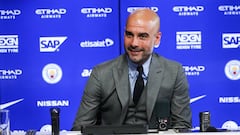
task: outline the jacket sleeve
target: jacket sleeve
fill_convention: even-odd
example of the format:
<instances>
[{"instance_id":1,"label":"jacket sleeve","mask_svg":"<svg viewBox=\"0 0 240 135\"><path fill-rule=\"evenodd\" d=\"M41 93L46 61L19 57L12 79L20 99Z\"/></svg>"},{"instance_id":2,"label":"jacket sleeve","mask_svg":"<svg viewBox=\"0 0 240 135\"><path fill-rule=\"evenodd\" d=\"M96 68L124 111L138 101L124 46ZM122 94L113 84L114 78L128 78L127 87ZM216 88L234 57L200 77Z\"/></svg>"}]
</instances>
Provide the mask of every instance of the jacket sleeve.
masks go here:
<instances>
[{"instance_id":1,"label":"jacket sleeve","mask_svg":"<svg viewBox=\"0 0 240 135\"><path fill-rule=\"evenodd\" d=\"M184 71L181 65L179 65L177 71L178 69L178 71L175 83L174 90L172 98L171 108L171 112L172 118L171 116L172 127L175 128L191 128L192 118L192 116L190 106L189 87L187 79Z\"/></svg>"},{"instance_id":2,"label":"jacket sleeve","mask_svg":"<svg viewBox=\"0 0 240 135\"><path fill-rule=\"evenodd\" d=\"M81 130L81 127L85 125L95 125L97 122L97 116L99 108L101 97L101 85L99 80L98 79L97 69L95 68L94 67L90 76L83 93L82 100L74 121L73 125L72 130Z\"/></svg>"}]
</instances>

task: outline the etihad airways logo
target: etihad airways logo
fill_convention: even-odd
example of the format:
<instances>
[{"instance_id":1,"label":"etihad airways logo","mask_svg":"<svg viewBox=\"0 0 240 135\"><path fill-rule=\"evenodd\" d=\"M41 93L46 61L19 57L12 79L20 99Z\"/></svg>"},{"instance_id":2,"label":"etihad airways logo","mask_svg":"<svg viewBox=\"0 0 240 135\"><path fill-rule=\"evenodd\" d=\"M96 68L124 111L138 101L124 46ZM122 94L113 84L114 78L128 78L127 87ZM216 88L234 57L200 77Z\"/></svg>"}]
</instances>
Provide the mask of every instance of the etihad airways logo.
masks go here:
<instances>
[{"instance_id":1,"label":"etihad airways logo","mask_svg":"<svg viewBox=\"0 0 240 135\"><path fill-rule=\"evenodd\" d=\"M64 15L65 15L67 11L66 9L62 8L57 8L55 9L37 9L35 10L35 14L38 15L43 19L60 18L61 18L63 14Z\"/></svg>"},{"instance_id":2,"label":"etihad airways logo","mask_svg":"<svg viewBox=\"0 0 240 135\"><path fill-rule=\"evenodd\" d=\"M219 7L218 5L218 10L224 13L224 15L240 15L240 5L220 5Z\"/></svg>"},{"instance_id":3,"label":"etihad airways logo","mask_svg":"<svg viewBox=\"0 0 240 135\"><path fill-rule=\"evenodd\" d=\"M128 7L127 10L127 12L131 13L138 9L141 9L146 8L150 9L155 12L158 12L158 7Z\"/></svg>"},{"instance_id":4,"label":"etihad airways logo","mask_svg":"<svg viewBox=\"0 0 240 135\"><path fill-rule=\"evenodd\" d=\"M113 46L114 42L112 39L108 38L107 38L104 40L90 41L84 41L80 43L80 46L84 48L89 47L89 48L96 47L108 47Z\"/></svg>"},{"instance_id":5,"label":"etihad airways logo","mask_svg":"<svg viewBox=\"0 0 240 135\"><path fill-rule=\"evenodd\" d=\"M0 9L0 20L7 20L16 19L16 16L19 16L21 14L21 10L16 9L4 10Z\"/></svg>"},{"instance_id":6,"label":"etihad airways logo","mask_svg":"<svg viewBox=\"0 0 240 135\"><path fill-rule=\"evenodd\" d=\"M98 18L107 17L108 14L112 13L112 8L108 7L101 8L91 7L85 7L87 8L82 8L81 11L82 14L86 15L87 18Z\"/></svg>"},{"instance_id":7,"label":"etihad airways logo","mask_svg":"<svg viewBox=\"0 0 240 135\"><path fill-rule=\"evenodd\" d=\"M198 16L200 12L203 12L204 11L204 7L199 5L197 6L175 6L172 8L173 12L179 13L177 14L180 16Z\"/></svg>"},{"instance_id":8,"label":"etihad airways logo","mask_svg":"<svg viewBox=\"0 0 240 135\"><path fill-rule=\"evenodd\" d=\"M22 76L22 70L20 69L0 69L0 80L12 80L17 79L21 74Z\"/></svg>"},{"instance_id":9,"label":"etihad airways logo","mask_svg":"<svg viewBox=\"0 0 240 135\"><path fill-rule=\"evenodd\" d=\"M201 65L194 66L196 65L192 66L194 65L190 66L184 65L183 67L185 71L185 74L188 76L199 76L201 72L204 72L205 70L205 66Z\"/></svg>"}]
</instances>

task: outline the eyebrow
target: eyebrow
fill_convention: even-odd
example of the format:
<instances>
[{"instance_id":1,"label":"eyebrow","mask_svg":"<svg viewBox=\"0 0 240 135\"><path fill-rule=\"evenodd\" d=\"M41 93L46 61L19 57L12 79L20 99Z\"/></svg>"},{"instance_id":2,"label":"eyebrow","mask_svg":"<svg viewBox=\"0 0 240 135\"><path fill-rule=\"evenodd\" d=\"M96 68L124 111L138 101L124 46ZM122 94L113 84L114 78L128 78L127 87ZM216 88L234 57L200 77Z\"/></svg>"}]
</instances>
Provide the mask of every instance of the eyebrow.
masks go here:
<instances>
[{"instance_id":1,"label":"eyebrow","mask_svg":"<svg viewBox=\"0 0 240 135\"><path fill-rule=\"evenodd\" d=\"M137 35L138 37L145 36L149 36L149 34L145 32L141 33L138 33ZM134 35L132 32L125 30L125 33L129 35Z\"/></svg>"}]
</instances>

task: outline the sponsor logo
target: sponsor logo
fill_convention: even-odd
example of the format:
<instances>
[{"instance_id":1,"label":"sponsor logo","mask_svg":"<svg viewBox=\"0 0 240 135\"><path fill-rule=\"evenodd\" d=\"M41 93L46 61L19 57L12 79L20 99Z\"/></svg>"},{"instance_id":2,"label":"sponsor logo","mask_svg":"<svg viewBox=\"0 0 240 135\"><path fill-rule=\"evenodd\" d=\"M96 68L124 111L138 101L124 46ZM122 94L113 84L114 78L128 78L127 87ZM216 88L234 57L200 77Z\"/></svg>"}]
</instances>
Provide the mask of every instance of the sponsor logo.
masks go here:
<instances>
[{"instance_id":1,"label":"sponsor logo","mask_svg":"<svg viewBox=\"0 0 240 135\"><path fill-rule=\"evenodd\" d=\"M92 69L83 69L82 73L81 74L82 77L89 77L92 71Z\"/></svg>"},{"instance_id":2,"label":"sponsor logo","mask_svg":"<svg viewBox=\"0 0 240 135\"><path fill-rule=\"evenodd\" d=\"M12 101L2 104L0 104L0 109L4 109L14 105L22 101L24 99L19 99L17 100Z\"/></svg>"},{"instance_id":3,"label":"sponsor logo","mask_svg":"<svg viewBox=\"0 0 240 135\"><path fill-rule=\"evenodd\" d=\"M18 45L19 47L18 35L0 35L0 53L18 53Z\"/></svg>"},{"instance_id":4,"label":"sponsor logo","mask_svg":"<svg viewBox=\"0 0 240 135\"><path fill-rule=\"evenodd\" d=\"M240 61L238 60L232 60L228 62L225 66L225 74L227 77L228 78L231 80L239 80L240 78Z\"/></svg>"},{"instance_id":5,"label":"sponsor logo","mask_svg":"<svg viewBox=\"0 0 240 135\"><path fill-rule=\"evenodd\" d=\"M40 37L40 52L52 52L59 51L59 49L58 49L61 45L67 38L68 37Z\"/></svg>"},{"instance_id":6,"label":"sponsor logo","mask_svg":"<svg viewBox=\"0 0 240 135\"><path fill-rule=\"evenodd\" d=\"M180 32L176 32L176 49L199 49L203 48L201 46L202 42L201 35L201 31L182 31Z\"/></svg>"},{"instance_id":7,"label":"sponsor logo","mask_svg":"<svg viewBox=\"0 0 240 135\"><path fill-rule=\"evenodd\" d=\"M222 36L222 47L225 48L236 48L240 47L240 33L223 33Z\"/></svg>"},{"instance_id":8,"label":"sponsor logo","mask_svg":"<svg viewBox=\"0 0 240 135\"><path fill-rule=\"evenodd\" d=\"M98 18L107 17L108 14L112 13L112 8L107 7L103 8L99 8L90 7L86 8L82 8L81 11L82 14L86 15L87 18Z\"/></svg>"},{"instance_id":9,"label":"sponsor logo","mask_svg":"<svg viewBox=\"0 0 240 135\"><path fill-rule=\"evenodd\" d=\"M67 10L63 8L59 8L57 9L37 9L35 10L35 14L38 15L43 19L48 19L57 18L59 19L63 16L61 15L65 15L67 12Z\"/></svg>"},{"instance_id":10,"label":"sponsor logo","mask_svg":"<svg viewBox=\"0 0 240 135\"><path fill-rule=\"evenodd\" d=\"M240 5L220 5L219 7L218 5L218 9L221 13L222 11L224 15L240 15Z\"/></svg>"},{"instance_id":11,"label":"sponsor logo","mask_svg":"<svg viewBox=\"0 0 240 135\"><path fill-rule=\"evenodd\" d=\"M47 64L43 69L42 72L42 76L45 81L50 84L54 84L57 83L61 80L62 76L62 70L59 65L53 63L49 63L51 64Z\"/></svg>"},{"instance_id":12,"label":"sponsor logo","mask_svg":"<svg viewBox=\"0 0 240 135\"><path fill-rule=\"evenodd\" d=\"M60 107L65 106L69 106L69 100L44 100L40 101L37 101L36 105L37 103L37 107L51 107L62 106Z\"/></svg>"},{"instance_id":13,"label":"sponsor logo","mask_svg":"<svg viewBox=\"0 0 240 135\"><path fill-rule=\"evenodd\" d=\"M222 128L225 129L232 130L236 130L240 129L240 128L236 122L234 121L225 121L227 122L223 123Z\"/></svg>"},{"instance_id":14,"label":"sponsor logo","mask_svg":"<svg viewBox=\"0 0 240 135\"><path fill-rule=\"evenodd\" d=\"M190 103L193 103L205 97L207 95L204 95L200 96L193 98L190 99Z\"/></svg>"},{"instance_id":15,"label":"sponsor logo","mask_svg":"<svg viewBox=\"0 0 240 135\"><path fill-rule=\"evenodd\" d=\"M19 16L21 14L21 10L16 9L10 10L4 10L0 9L0 19L3 20L7 20L16 19L16 16Z\"/></svg>"},{"instance_id":16,"label":"sponsor logo","mask_svg":"<svg viewBox=\"0 0 240 135\"><path fill-rule=\"evenodd\" d=\"M200 12L203 12L204 11L204 7L202 6L175 6L172 8L173 12L178 13L179 16L198 16Z\"/></svg>"},{"instance_id":17,"label":"sponsor logo","mask_svg":"<svg viewBox=\"0 0 240 135\"><path fill-rule=\"evenodd\" d=\"M2 79L8 80L13 79L11 80L17 79L21 74L22 76L22 70L20 69L6 69L8 70L4 69L0 69L0 80L4 80Z\"/></svg>"},{"instance_id":18,"label":"sponsor logo","mask_svg":"<svg viewBox=\"0 0 240 135\"><path fill-rule=\"evenodd\" d=\"M187 65L183 66L184 70L185 70L185 74L188 76L199 76L201 72L204 72L205 70L205 66L200 65L196 66L185 66Z\"/></svg>"},{"instance_id":19,"label":"sponsor logo","mask_svg":"<svg viewBox=\"0 0 240 135\"><path fill-rule=\"evenodd\" d=\"M114 43L114 41L112 39L108 38L107 38L104 40L90 41L84 41L80 43L80 46L84 48L87 47L91 47L89 48L96 47L109 47L113 45Z\"/></svg>"},{"instance_id":20,"label":"sponsor logo","mask_svg":"<svg viewBox=\"0 0 240 135\"><path fill-rule=\"evenodd\" d=\"M158 7L128 7L127 10L127 12L131 13L138 9L148 8L155 12L158 12Z\"/></svg>"},{"instance_id":21,"label":"sponsor logo","mask_svg":"<svg viewBox=\"0 0 240 135\"><path fill-rule=\"evenodd\" d=\"M48 124L46 125L45 125L40 128L40 132L49 133L53 132L52 131L52 125Z\"/></svg>"},{"instance_id":22,"label":"sponsor logo","mask_svg":"<svg viewBox=\"0 0 240 135\"><path fill-rule=\"evenodd\" d=\"M240 97L219 97L219 103L240 103Z\"/></svg>"}]
</instances>

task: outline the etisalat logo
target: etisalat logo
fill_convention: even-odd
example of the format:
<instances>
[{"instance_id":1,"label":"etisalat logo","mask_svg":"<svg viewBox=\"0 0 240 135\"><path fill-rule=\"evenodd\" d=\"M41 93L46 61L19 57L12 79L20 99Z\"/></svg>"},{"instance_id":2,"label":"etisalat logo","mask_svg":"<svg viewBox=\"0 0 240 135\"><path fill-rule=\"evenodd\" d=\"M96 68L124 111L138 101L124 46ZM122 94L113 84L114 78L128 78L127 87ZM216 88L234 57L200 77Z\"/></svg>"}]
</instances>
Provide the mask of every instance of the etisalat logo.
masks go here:
<instances>
[{"instance_id":1,"label":"etisalat logo","mask_svg":"<svg viewBox=\"0 0 240 135\"><path fill-rule=\"evenodd\" d=\"M62 37L40 37L39 44L40 42L40 52L52 52L59 51L59 47L63 44L62 43L68 38L64 36Z\"/></svg>"},{"instance_id":2,"label":"etisalat logo","mask_svg":"<svg viewBox=\"0 0 240 135\"><path fill-rule=\"evenodd\" d=\"M131 13L138 9L141 9L146 8L150 9L155 12L158 12L158 7L128 7L127 10L127 12Z\"/></svg>"},{"instance_id":3,"label":"etisalat logo","mask_svg":"<svg viewBox=\"0 0 240 135\"><path fill-rule=\"evenodd\" d=\"M92 71L92 69L83 69L82 73L81 74L82 77L89 77Z\"/></svg>"},{"instance_id":4,"label":"etisalat logo","mask_svg":"<svg viewBox=\"0 0 240 135\"><path fill-rule=\"evenodd\" d=\"M102 8L90 7L86 7L81 9L81 13L86 15L87 18L102 18L107 17L108 14L112 13L113 9L112 11L112 8L108 7Z\"/></svg>"},{"instance_id":5,"label":"etisalat logo","mask_svg":"<svg viewBox=\"0 0 240 135\"><path fill-rule=\"evenodd\" d=\"M61 15L65 15L67 12L67 10L63 8L49 9L46 8L42 9L37 9L35 10L35 14L39 15L42 19L50 19L55 18L59 19L63 16Z\"/></svg>"},{"instance_id":6,"label":"etisalat logo","mask_svg":"<svg viewBox=\"0 0 240 135\"><path fill-rule=\"evenodd\" d=\"M219 11L224 13L224 15L240 15L240 5L222 5L218 6L218 9Z\"/></svg>"},{"instance_id":7,"label":"etisalat logo","mask_svg":"<svg viewBox=\"0 0 240 135\"><path fill-rule=\"evenodd\" d=\"M54 84L58 83L61 79L63 74L62 71L61 67L58 65L54 63L50 63L50 64L45 65L42 71L42 76L44 80L45 81L50 84Z\"/></svg>"},{"instance_id":8,"label":"etisalat logo","mask_svg":"<svg viewBox=\"0 0 240 135\"><path fill-rule=\"evenodd\" d=\"M18 35L0 35L0 53L18 53L18 47L19 43L18 39Z\"/></svg>"},{"instance_id":9,"label":"etisalat logo","mask_svg":"<svg viewBox=\"0 0 240 135\"><path fill-rule=\"evenodd\" d=\"M222 47L225 48L240 48L240 33L223 33L222 36Z\"/></svg>"},{"instance_id":10,"label":"etisalat logo","mask_svg":"<svg viewBox=\"0 0 240 135\"><path fill-rule=\"evenodd\" d=\"M3 20L7 20L16 19L16 16L19 16L21 14L21 10L16 9L12 9L6 10L0 9L0 19Z\"/></svg>"},{"instance_id":11,"label":"etisalat logo","mask_svg":"<svg viewBox=\"0 0 240 135\"><path fill-rule=\"evenodd\" d=\"M173 12L179 13L177 14L180 16L198 16L199 14L199 12L203 12L204 10L204 6L203 6L197 5L199 6L175 6L172 8Z\"/></svg>"},{"instance_id":12,"label":"etisalat logo","mask_svg":"<svg viewBox=\"0 0 240 135\"><path fill-rule=\"evenodd\" d=\"M202 40L201 31L178 31L180 32L176 32L176 49L202 49L201 43L202 45Z\"/></svg>"},{"instance_id":13,"label":"etisalat logo","mask_svg":"<svg viewBox=\"0 0 240 135\"><path fill-rule=\"evenodd\" d=\"M108 38L107 38L104 40L90 41L84 41L80 43L80 46L84 48L90 47L88 48L99 47L108 47L113 46L114 42L112 39Z\"/></svg>"},{"instance_id":14,"label":"etisalat logo","mask_svg":"<svg viewBox=\"0 0 240 135\"><path fill-rule=\"evenodd\" d=\"M193 66L194 65L190 66L184 65L183 68L185 72L186 75L189 76L199 76L201 72L204 72L205 70L205 66L201 65Z\"/></svg>"},{"instance_id":15,"label":"etisalat logo","mask_svg":"<svg viewBox=\"0 0 240 135\"><path fill-rule=\"evenodd\" d=\"M225 66L225 70L224 68L225 74L226 75L228 79L233 80L239 80L240 78L240 61L238 60L233 60L229 61Z\"/></svg>"},{"instance_id":16,"label":"etisalat logo","mask_svg":"<svg viewBox=\"0 0 240 135\"><path fill-rule=\"evenodd\" d=\"M22 70L20 69L0 69L0 80L13 80L18 78L18 76L22 75Z\"/></svg>"}]
</instances>

